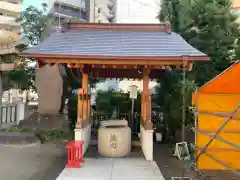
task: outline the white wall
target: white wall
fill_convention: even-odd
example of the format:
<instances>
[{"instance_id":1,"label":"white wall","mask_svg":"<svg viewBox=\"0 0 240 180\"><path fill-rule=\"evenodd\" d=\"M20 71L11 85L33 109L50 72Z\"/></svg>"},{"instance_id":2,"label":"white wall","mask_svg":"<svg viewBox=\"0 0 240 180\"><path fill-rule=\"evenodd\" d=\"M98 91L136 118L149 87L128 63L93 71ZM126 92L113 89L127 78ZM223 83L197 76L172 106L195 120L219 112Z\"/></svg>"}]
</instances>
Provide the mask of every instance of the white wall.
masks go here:
<instances>
[{"instance_id":1,"label":"white wall","mask_svg":"<svg viewBox=\"0 0 240 180\"><path fill-rule=\"evenodd\" d=\"M99 20L102 23L109 23L109 22L107 18L109 13L108 4L110 0L89 0L90 2L90 22L94 22L98 23ZM95 5L95 21L94 18L94 3ZM100 8L100 14L98 14L98 8Z\"/></svg>"},{"instance_id":2,"label":"white wall","mask_svg":"<svg viewBox=\"0 0 240 180\"><path fill-rule=\"evenodd\" d=\"M140 127L140 140L142 151L144 155L146 160L152 161L153 159L153 130L145 130L143 126L141 124Z\"/></svg>"},{"instance_id":3,"label":"white wall","mask_svg":"<svg viewBox=\"0 0 240 180\"><path fill-rule=\"evenodd\" d=\"M56 1L57 2L64 4L65 3L70 4L74 6L80 6L84 0L47 0L46 2L48 6L48 10L50 11Z\"/></svg>"},{"instance_id":4,"label":"white wall","mask_svg":"<svg viewBox=\"0 0 240 180\"><path fill-rule=\"evenodd\" d=\"M73 130L75 131L75 140L80 140L84 141L83 148L83 154L85 154L87 150L91 140L91 124L88 125L88 126L82 129L77 129Z\"/></svg>"},{"instance_id":5,"label":"white wall","mask_svg":"<svg viewBox=\"0 0 240 180\"><path fill-rule=\"evenodd\" d=\"M14 103L2 105L0 107L1 110L0 115L1 115L0 120L0 128L8 128L14 125L20 124L19 123L20 121L25 119L26 117L25 110L25 103L19 101L18 103Z\"/></svg>"},{"instance_id":6,"label":"white wall","mask_svg":"<svg viewBox=\"0 0 240 180\"><path fill-rule=\"evenodd\" d=\"M120 89L121 89L125 92L128 92L129 91L129 87L133 85L135 85L139 88L137 89L141 91L143 90L143 81L141 80L132 80L124 79L124 80L119 82L119 85L118 85ZM153 81L152 80L149 84L149 88L151 89L155 89L154 88L157 84L157 82Z\"/></svg>"},{"instance_id":7,"label":"white wall","mask_svg":"<svg viewBox=\"0 0 240 180\"><path fill-rule=\"evenodd\" d=\"M160 0L118 0L117 3L117 13L116 22L119 23L159 23L159 22L156 18L160 9Z\"/></svg>"},{"instance_id":8,"label":"white wall","mask_svg":"<svg viewBox=\"0 0 240 180\"><path fill-rule=\"evenodd\" d=\"M116 91L121 90L125 91L123 92L128 92L130 86L135 85L139 88L137 89L141 91L143 90L143 82L142 80L138 80L124 79L120 81L115 79L109 80L107 78L107 80L101 83L98 83L96 86L96 90L102 90L106 91L110 88L116 90ZM152 93L154 93L154 89L157 84L157 82L155 81L151 81L149 85L149 87L152 91Z\"/></svg>"}]
</instances>

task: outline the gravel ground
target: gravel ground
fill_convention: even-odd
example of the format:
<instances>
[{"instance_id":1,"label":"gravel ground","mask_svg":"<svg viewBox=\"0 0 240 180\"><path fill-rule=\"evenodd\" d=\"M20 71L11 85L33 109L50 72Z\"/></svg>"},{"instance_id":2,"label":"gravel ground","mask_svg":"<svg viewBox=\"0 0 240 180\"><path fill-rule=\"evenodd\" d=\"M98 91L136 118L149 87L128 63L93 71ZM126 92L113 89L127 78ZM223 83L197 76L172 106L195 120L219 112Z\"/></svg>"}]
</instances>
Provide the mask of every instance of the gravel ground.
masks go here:
<instances>
[{"instance_id":1,"label":"gravel ground","mask_svg":"<svg viewBox=\"0 0 240 180\"><path fill-rule=\"evenodd\" d=\"M190 161L182 161L173 156L173 153L171 149L166 145L158 144L154 144L154 158L166 180L171 180L171 177L180 177L185 176L190 177L194 180L239 180L240 178L233 174L234 173L223 171L206 171L199 173L195 172L190 166L192 162Z\"/></svg>"}]
</instances>

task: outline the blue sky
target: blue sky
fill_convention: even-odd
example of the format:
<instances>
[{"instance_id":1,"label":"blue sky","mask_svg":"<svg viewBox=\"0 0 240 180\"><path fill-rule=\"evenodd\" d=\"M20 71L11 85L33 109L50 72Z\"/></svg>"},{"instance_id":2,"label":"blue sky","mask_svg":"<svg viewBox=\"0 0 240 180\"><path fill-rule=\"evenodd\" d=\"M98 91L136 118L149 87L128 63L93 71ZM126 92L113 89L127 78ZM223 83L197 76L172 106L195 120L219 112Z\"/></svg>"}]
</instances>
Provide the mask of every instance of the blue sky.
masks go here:
<instances>
[{"instance_id":1,"label":"blue sky","mask_svg":"<svg viewBox=\"0 0 240 180\"><path fill-rule=\"evenodd\" d=\"M25 9L31 5L32 5L38 8L41 8L41 3L42 5L43 0L23 0L22 9Z\"/></svg>"}]
</instances>

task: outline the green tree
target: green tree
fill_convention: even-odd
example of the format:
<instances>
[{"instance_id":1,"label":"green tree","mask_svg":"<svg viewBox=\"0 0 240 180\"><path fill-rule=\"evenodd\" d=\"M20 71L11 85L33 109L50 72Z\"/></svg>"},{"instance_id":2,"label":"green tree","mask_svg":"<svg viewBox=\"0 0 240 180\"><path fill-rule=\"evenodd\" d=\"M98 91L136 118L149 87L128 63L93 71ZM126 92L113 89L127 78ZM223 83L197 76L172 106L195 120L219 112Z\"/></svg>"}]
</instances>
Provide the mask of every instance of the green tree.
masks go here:
<instances>
[{"instance_id":1,"label":"green tree","mask_svg":"<svg viewBox=\"0 0 240 180\"><path fill-rule=\"evenodd\" d=\"M166 133L167 137L169 135L173 136L176 131L176 130L180 129L181 125L182 110L183 106L182 101L182 87L185 86L186 87L184 95L185 97L185 104L188 108L191 104L191 96L192 92L196 89L196 86L194 82L187 79L186 77L186 81L184 86L183 83L183 82L181 74L182 74L181 70L175 69L171 69L169 68L158 81L159 85L156 88L157 95L156 99L156 103L160 106L161 112L165 113L164 114L164 122L165 128L170 130ZM186 124L190 123L192 120L192 115L190 111L186 107L185 111L186 115Z\"/></svg>"},{"instance_id":2,"label":"green tree","mask_svg":"<svg viewBox=\"0 0 240 180\"><path fill-rule=\"evenodd\" d=\"M39 44L40 41L44 34L44 32L49 21L48 15L46 15L46 6L43 6L43 11L36 8L32 6L30 6L23 11L22 11L20 16L18 20L17 20L21 25L23 29L24 37L28 42L30 47ZM18 57L16 62L15 60L15 63L17 68L15 70L8 73L8 78L16 88L18 88L22 90L35 90L35 82L34 84L36 67L32 65L34 60L31 58L22 58ZM22 49L23 50L27 48Z\"/></svg>"},{"instance_id":3,"label":"green tree","mask_svg":"<svg viewBox=\"0 0 240 180\"><path fill-rule=\"evenodd\" d=\"M194 63L192 72L187 73L187 77L185 85L187 87L184 95L186 99L186 107L191 106L191 95L196 85L200 86L207 82L228 67L237 56L237 54L239 58L240 52L238 44L240 35L239 26L236 22L236 16L231 13L231 4L229 0L170 0L164 0L159 15L159 21L168 21L171 23L173 31L178 33L185 38L186 41L194 47L206 54L210 57L211 61L209 62L198 62ZM181 71L172 68L171 71L166 72L164 77L158 81L161 83L158 89L159 99L158 101L161 106L170 129L173 132L180 127L182 106L182 93L181 95L182 78ZM192 118L190 113L186 110L187 116L187 122L190 122Z\"/></svg>"},{"instance_id":4,"label":"green tree","mask_svg":"<svg viewBox=\"0 0 240 180\"><path fill-rule=\"evenodd\" d=\"M192 1L188 0L165 0L162 6L163 11L160 12L159 15L160 20L165 21L167 20L173 23L173 31L177 30L177 32L183 36L189 44L206 54L211 58L211 62L198 62L194 64L191 78L195 80L198 85L203 85L207 81L211 79L224 70L229 66L236 57L235 51L236 52L237 42L240 36L239 24L236 23L237 16L232 13L231 2L230 0L196 0ZM175 23L176 19L180 19L178 24ZM173 12L178 10L178 14ZM178 6L174 10L174 7Z\"/></svg>"},{"instance_id":5,"label":"green tree","mask_svg":"<svg viewBox=\"0 0 240 180\"><path fill-rule=\"evenodd\" d=\"M111 114L115 110L120 113L129 113L131 110L131 100L128 93L125 93L121 91L107 90L109 91L98 91L97 94L96 98L97 110L106 113ZM138 97L135 101L135 112L140 112L141 105L140 92L138 93Z\"/></svg>"},{"instance_id":6,"label":"green tree","mask_svg":"<svg viewBox=\"0 0 240 180\"><path fill-rule=\"evenodd\" d=\"M49 33L50 32L46 32L48 25L50 26L52 25L48 23L51 22L51 15L48 15L47 12L47 8L45 4L43 6L43 10L40 10L33 6L30 6L23 11L18 21L20 22L23 29L25 35L29 41L31 46L33 46L38 45L43 38L43 36L45 33Z\"/></svg>"}]
</instances>

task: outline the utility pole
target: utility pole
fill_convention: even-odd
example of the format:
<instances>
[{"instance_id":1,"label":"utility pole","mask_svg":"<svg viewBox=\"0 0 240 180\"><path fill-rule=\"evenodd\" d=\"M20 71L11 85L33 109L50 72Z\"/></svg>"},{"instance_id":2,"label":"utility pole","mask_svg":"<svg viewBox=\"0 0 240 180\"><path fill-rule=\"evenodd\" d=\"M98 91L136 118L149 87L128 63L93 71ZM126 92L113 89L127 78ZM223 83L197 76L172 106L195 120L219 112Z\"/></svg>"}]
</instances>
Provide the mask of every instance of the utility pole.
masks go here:
<instances>
[{"instance_id":1,"label":"utility pole","mask_svg":"<svg viewBox=\"0 0 240 180\"><path fill-rule=\"evenodd\" d=\"M186 67L183 67L183 71L182 86L182 133L181 131L182 137L182 142L185 141L185 130L186 114L186 98L185 100L186 92Z\"/></svg>"}]
</instances>

